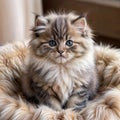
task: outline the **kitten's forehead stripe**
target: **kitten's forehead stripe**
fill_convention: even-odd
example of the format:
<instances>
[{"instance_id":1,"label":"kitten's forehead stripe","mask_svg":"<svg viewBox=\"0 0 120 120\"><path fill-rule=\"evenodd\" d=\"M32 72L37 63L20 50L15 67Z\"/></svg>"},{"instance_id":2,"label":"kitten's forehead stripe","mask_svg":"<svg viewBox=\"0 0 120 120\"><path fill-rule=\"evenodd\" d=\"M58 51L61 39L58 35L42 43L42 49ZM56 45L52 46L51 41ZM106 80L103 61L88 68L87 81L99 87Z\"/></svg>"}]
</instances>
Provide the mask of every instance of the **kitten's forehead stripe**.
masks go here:
<instances>
[{"instance_id":1,"label":"kitten's forehead stripe","mask_svg":"<svg viewBox=\"0 0 120 120\"><path fill-rule=\"evenodd\" d=\"M52 26L52 30L54 38L56 38L60 39L60 40L64 38L67 33L68 29L67 21L66 18L62 17L58 17L53 23Z\"/></svg>"}]
</instances>

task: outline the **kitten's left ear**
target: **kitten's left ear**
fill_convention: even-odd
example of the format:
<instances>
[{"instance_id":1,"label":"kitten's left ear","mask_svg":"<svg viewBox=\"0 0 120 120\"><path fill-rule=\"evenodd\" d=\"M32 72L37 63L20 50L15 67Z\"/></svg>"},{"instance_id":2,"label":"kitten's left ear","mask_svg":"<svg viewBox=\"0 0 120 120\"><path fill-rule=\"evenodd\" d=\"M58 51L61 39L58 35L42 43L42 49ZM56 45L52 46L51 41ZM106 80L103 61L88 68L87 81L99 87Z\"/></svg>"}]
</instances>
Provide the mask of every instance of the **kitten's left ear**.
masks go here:
<instances>
[{"instance_id":1,"label":"kitten's left ear","mask_svg":"<svg viewBox=\"0 0 120 120\"><path fill-rule=\"evenodd\" d=\"M87 28L87 22L85 17L82 17L80 16L78 17L72 21L72 25L73 23L75 27L79 29L78 30L81 32L84 32Z\"/></svg>"}]
</instances>

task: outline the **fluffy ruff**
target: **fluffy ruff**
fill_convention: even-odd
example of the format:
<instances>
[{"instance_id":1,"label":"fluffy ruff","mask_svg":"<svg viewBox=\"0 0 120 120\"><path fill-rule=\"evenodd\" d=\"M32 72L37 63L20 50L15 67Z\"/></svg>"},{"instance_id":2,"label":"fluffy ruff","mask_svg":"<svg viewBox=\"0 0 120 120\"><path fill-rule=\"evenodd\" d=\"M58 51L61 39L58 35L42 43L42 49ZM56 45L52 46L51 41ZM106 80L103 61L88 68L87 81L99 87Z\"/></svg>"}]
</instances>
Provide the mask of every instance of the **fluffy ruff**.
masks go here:
<instances>
[{"instance_id":1,"label":"fluffy ruff","mask_svg":"<svg viewBox=\"0 0 120 120\"><path fill-rule=\"evenodd\" d=\"M20 80L16 81L17 78L19 78L24 70L24 67L25 57L27 53L27 47L28 46L23 43L15 43L13 44L9 44L4 46L0 48L0 120L119 120L120 118L120 84L119 86L120 80L120 50L113 49L107 46L108 47L102 46L97 46L95 47L96 55L96 63L98 67L97 67L100 77L100 86L98 96L92 101L90 101L85 109L84 108L80 113L69 110L71 109L59 111L55 111L51 109L46 106L41 106L37 107L27 102L22 95L21 91L21 87L19 81Z\"/></svg>"}]
</instances>

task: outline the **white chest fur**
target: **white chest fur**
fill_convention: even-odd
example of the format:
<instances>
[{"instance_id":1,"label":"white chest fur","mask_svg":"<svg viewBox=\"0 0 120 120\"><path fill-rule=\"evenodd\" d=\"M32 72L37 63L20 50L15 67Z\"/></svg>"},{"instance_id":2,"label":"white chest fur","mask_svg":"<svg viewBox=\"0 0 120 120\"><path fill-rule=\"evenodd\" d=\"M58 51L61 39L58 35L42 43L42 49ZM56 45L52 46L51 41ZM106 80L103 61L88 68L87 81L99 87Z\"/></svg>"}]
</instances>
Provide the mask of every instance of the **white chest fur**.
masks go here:
<instances>
[{"instance_id":1,"label":"white chest fur","mask_svg":"<svg viewBox=\"0 0 120 120\"><path fill-rule=\"evenodd\" d=\"M76 60L74 63L70 63L66 65L60 65L52 63L48 62L50 61L41 60L40 62L40 60L33 57L31 61L34 61L34 66L31 62L33 68L37 71L37 82L41 77L44 83L45 82L47 84L51 84L51 86L57 94L62 101L62 105L66 101L71 94L76 83L79 87L80 86L84 83L85 84L87 84L89 79L85 78L90 76L88 75L93 67L94 66L94 62L93 57L89 56L91 57L87 57L87 59L80 60Z\"/></svg>"},{"instance_id":2,"label":"white chest fur","mask_svg":"<svg viewBox=\"0 0 120 120\"><path fill-rule=\"evenodd\" d=\"M63 105L66 100L67 100L71 93L73 89L73 85L72 76L68 74L69 72L62 66L55 66L57 65L53 66L53 64L51 68L50 65L46 67L50 67L45 69L47 70L44 69L44 71L47 71L49 68L49 73L48 71L45 77L44 75L44 80L48 83L52 83L52 87L57 94L58 96L61 100L61 101Z\"/></svg>"}]
</instances>

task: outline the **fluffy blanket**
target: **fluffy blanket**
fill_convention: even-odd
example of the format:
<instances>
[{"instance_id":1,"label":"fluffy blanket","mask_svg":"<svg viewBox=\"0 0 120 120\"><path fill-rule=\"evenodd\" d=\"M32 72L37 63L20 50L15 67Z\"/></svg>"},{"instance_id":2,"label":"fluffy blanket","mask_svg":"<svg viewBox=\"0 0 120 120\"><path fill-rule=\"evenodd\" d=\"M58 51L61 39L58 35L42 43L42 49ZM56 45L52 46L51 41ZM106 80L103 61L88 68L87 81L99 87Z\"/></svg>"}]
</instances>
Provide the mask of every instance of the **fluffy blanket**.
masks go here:
<instances>
[{"instance_id":1,"label":"fluffy blanket","mask_svg":"<svg viewBox=\"0 0 120 120\"><path fill-rule=\"evenodd\" d=\"M120 50L114 49L107 46L95 46L96 61L98 73L99 73L100 86L99 91L97 96L94 100L89 102L86 108L79 112L75 112L70 109L59 111L55 111L51 109L46 106L41 106L37 107L27 102L24 98L21 91L20 79L18 80L21 76L24 69L25 57L27 53L27 45L21 42L10 44L0 47L0 120L120 120L120 84Z\"/></svg>"}]
</instances>

